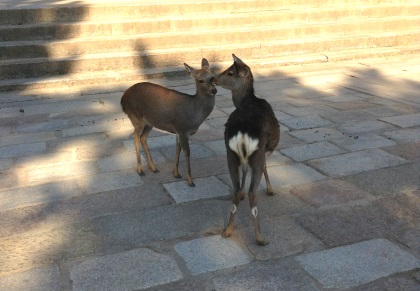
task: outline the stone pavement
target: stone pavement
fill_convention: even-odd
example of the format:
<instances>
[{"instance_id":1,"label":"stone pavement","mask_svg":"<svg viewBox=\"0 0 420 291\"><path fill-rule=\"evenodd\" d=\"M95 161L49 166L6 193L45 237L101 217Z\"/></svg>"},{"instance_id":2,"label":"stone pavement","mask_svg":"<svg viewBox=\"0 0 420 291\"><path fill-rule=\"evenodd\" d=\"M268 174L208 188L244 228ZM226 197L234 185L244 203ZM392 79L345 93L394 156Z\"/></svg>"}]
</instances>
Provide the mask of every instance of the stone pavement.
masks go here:
<instances>
[{"instance_id":1,"label":"stone pavement","mask_svg":"<svg viewBox=\"0 0 420 291\"><path fill-rule=\"evenodd\" d=\"M276 196L265 196L263 180L258 195L262 233L271 243L265 247L256 246L248 202L241 202L233 236L227 240L219 236L228 219L231 185L227 169L223 139L224 124L233 107L229 92L220 88L214 111L191 139L192 171L197 187L189 188L185 181L173 178L171 172L174 155L174 137L152 130L149 146L160 173L151 173L147 168L145 177L137 176L131 124L120 108L121 88L131 84L119 84L118 88L69 88L59 91L50 90L0 94L0 290L372 290L420 290L420 56L400 56L388 58L294 66L254 70L256 93L271 103L281 124L282 135L278 148L268 159L268 170ZM181 91L193 93L194 87L187 74L185 78L158 81ZM181 162L180 173L185 175L185 163Z\"/></svg>"}]
</instances>

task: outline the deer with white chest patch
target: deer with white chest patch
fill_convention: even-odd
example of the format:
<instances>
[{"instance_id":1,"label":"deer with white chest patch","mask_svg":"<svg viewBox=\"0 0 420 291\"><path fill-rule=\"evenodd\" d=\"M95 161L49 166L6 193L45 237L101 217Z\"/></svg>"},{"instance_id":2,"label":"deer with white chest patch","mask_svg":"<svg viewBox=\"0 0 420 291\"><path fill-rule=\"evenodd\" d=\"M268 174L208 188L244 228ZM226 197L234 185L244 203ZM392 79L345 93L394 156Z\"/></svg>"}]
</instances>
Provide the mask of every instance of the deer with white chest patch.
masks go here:
<instances>
[{"instance_id":1,"label":"deer with white chest patch","mask_svg":"<svg viewBox=\"0 0 420 291\"><path fill-rule=\"evenodd\" d=\"M268 195L274 195L269 180L266 167L266 156L272 153L279 141L280 136L279 123L275 116L271 106L266 100L256 97L254 93L253 80L253 76L249 67L242 61L233 54L234 61L233 65L221 73L214 76L210 81L224 88L232 91L232 96L234 104L236 108L229 117L225 127L225 132L224 134L228 166L233 186L233 204L227 228L222 233L222 237L229 237L233 230L235 217L239 203L244 197L244 186L247 173L249 168L251 169L251 181L248 196L255 229L257 245L267 245L269 242L263 239L259 224L257 203L255 194L263 173L266 181ZM242 181L240 181L240 170L242 170Z\"/></svg>"},{"instance_id":2,"label":"deer with white chest patch","mask_svg":"<svg viewBox=\"0 0 420 291\"><path fill-rule=\"evenodd\" d=\"M153 127L171 133L176 134L176 151L175 164L173 170L174 177L181 178L178 169L180 153L182 148L186 158L187 170L187 180L189 186L195 186L191 174L190 159L189 136L194 134L202 123L209 115L213 110L215 103L215 95L217 91L214 85L210 82L211 74L208 61L203 59L201 69L197 70L184 63L185 68L194 79L196 84L196 95L185 94L159 85L147 82L138 83L127 89L121 99L122 110L127 114L134 127L134 141L137 159L137 172L140 176L144 174L141 163L140 148L140 144L142 145L147 161L149 168L154 172L159 172L152 159L147 144L147 137Z\"/></svg>"}]
</instances>

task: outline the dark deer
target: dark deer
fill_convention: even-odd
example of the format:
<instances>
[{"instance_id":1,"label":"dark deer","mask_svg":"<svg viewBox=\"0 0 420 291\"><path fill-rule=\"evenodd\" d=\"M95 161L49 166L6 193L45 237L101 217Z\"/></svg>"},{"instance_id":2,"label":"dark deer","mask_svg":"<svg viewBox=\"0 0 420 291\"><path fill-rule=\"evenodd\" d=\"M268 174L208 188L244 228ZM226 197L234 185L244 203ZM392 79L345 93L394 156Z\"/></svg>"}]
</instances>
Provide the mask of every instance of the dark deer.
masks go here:
<instances>
[{"instance_id":1,"label":"dark deer","mask_svg":"<svg viewBox=\"0 0 420 291\"><path fill-rule=\"evenodd\" d=\"M225 144L227 152L227 158L228 166L233 186L233 204L228 225L221 235L224 237L229 237L233 230L234 221L240 200L244 198L244 190L246 175L250 167L252 173L250 186L248 196L256 234L256 241L258 245L265 245L270 243L262 238L258 217L257 203L255 193L264 172L266 182L268 195L274 195L269 180L266 167L266 156L272 153L279 141L280 136L279 123L275 116L271 106L266 100L256 97L254 93L253 80L253 76L249 67L242 61L233 54L234 61L233 65L221 73L214 76L210 81L224 88L232 91L232 96L234 104L236 108L229 117L225 127ZM240 169L242 169L242 180L240 185Z\"/></svg>"},{"instance_id":2,"label":"dark deer","mask_svg":"<svg viewBox=\"0 0 420 291\"><path fill-rule=\"evenodd\" d=\"M173 170L174 177L181 178L178 169L181 147L185 155L187 166L187 180L189 186L195 186L191 175L190 162L189 136L195 133L214 108L215 102L215 95L217 91L214 85L210 82L211 74L208 61L203 58L201 70L196 70L184 63L186 69L195 80L197 93L194 95L190 95L166 88L159 85L147 82L138 83L127 89L121 99L122 110L127 114L134 127L134 140L137 158L137 172L140 176L144 174L141 163L140 152L140 143L142 145L150 170L156 173L159 172L152 160L147 144L147 138L150 131L155 127L161 130L171 133L176 134L176 153L175 164Z\"/></svg>"}]
</instances>

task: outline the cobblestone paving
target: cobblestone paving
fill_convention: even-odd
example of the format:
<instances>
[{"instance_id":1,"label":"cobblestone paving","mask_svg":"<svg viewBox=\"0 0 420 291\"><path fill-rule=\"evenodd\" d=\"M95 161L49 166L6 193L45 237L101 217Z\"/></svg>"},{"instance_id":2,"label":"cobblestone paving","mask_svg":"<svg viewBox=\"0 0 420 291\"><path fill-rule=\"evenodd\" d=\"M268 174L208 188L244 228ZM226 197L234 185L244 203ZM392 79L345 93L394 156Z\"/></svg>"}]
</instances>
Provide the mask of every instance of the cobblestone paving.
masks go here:
<instances>
[{"instance_id":1,"label":"cobblestone paving","mask_svg":"<svg viewBox=\"0 0 420 291\"><path fill-rule=\"evenodd\" d=\"M271 243L264 247L257 246L247 200L240 204L233 234L226 240L220 236L229 215L231 186L225 155L223 128L229 114L234 109L229 92L219 88L215 109L191 140L191 166L196 188L188 187L185 180L172 177L175 136L152 130L148 143L160 173L153 173L145 166L146 176L137 176L131 124L119 107L121 92L109 93L80 89L80 93L66 96L65 92L42 92L0 93L0 290L331 290L420 290L420 133L419 56L398 56L382 59L295 66L254 70L256 93L271 102L282 129L280 144L266 162L276 196L266 196L264 178L258 189L258 201L262 232ZM194 92L192 81L178 90ZM185 175L185 161L181 159L180 174ZM158 80L163 86L167 80Z\"/></svg>"}]
</instances>

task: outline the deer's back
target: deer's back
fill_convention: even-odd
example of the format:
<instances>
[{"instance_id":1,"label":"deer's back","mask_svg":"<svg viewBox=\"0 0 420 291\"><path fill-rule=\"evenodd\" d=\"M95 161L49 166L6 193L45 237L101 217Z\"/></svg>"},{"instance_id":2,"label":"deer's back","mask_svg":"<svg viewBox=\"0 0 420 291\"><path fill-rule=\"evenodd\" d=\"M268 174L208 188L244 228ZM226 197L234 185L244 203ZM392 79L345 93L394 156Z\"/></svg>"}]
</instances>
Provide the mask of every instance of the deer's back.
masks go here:
<instances>
[{"instance_id":1,"label":"deer's back","mask_svg":"<svg viewBox=\"0 0 420 291\"><path fill-rule=\"evenodd\" d=\"M180 131L187 131L191 132L197 130L199 126L210 113L214 105L214 96L213 103L209 99L208 104L200 104L201 99L194 95L190 95L155 84L147 82L138 83L127 89L121 99L121 105L124 112L128 115L134 126L141 120L145 120L149 124L162 130L174 133Z\"/></svg>"},{"instance_id":2,"label":"deer's back","mask_svg":"<svg viewBox=\"0 0 420 291\"><path fill-rule=\"evenodd\" d=\"M275 116L271 106L266 100L255 97L242 103L229 117L225 129L225 140L228 141L239 132L246 133L253 139L258 139L259 141L258 147L263 148L267 151L273 151L279 142L280 134L278 119Z\"/></svg>"}]
</instances>

